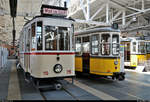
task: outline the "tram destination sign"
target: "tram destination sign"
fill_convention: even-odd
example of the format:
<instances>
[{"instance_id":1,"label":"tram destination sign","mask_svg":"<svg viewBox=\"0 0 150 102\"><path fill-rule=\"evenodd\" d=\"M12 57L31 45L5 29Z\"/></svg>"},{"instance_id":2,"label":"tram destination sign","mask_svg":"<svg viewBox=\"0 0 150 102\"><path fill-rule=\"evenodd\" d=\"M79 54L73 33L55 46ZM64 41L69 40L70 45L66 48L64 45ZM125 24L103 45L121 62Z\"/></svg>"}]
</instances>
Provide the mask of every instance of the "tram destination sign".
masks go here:
<instances>
[{"instance_id":1,"label":"tram destination sign","mask_svg":"<svg viewBox=\"0 0 150 102\"><path fill-rule=\"evenodd\" d=\"M61 16L66 17L67 15L67 8L54 6L48 5L42 5L41 10L41 15L50 16L48 15L55 16Z\"/></svg>"}]
</instances>

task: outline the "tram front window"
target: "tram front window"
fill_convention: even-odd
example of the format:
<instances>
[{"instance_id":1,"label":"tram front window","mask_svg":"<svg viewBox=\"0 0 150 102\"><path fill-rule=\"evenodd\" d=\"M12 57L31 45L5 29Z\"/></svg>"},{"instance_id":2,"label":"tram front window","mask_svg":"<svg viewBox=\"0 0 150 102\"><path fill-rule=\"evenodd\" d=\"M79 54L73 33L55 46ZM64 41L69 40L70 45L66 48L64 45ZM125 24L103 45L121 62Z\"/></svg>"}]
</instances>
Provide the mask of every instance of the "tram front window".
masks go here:
<instances>
[{"instance_id":1,"label":"tram front window","mask_svg":"<svg viewBox=\"0 0 150 102\"><path fill-rule=\"evenodd\" d=\"M91 49L92 47L91 51L92 49L91 53L92 51L92 55L98 55L98 50L99 52L98 48L99 42L98 37L99 39L99 35L93 35L91 39L92 40Z\"/></svg>"},{"instance_id":2,"label":"tram front window","mask_svg":"<svg viewBox=\"0 0 150 102\"><path fill-rule=\"evenodd\" d=\"M113 55L118 55L119 53L119 35L113 35L112 38L112 45Z\"/></svg>"},{"instance_id":3,"label":"tram front window","mask_svg":"<svg viewBox=\"0 0 150 102\"><path fill-rule=\"evenodd\" d=\"M57 28L52 26L45 26L45 36L44 34L45 38L45 50L57 50L57 37L58 39L57 34Z\"/></svg>"},{"instance_id":4,"label":"tram front window","mask_svg":"<svg viewBox=\"0 0 150 102\"><path fill-rule=\"evenodd\" d=\"M59 41L59 50L70 50L70 37L68 31L69 31L67 27L58 27Z\"/></svg>"},{"instance_id":5,"label":"tram front window","mask_svg":"<svg viewBox=\"0 0 150 102\"><path fill-rule=\"evenodd\" d=\"M145 47L145 43L143 42L139 42L138 45L138 53L140 53L141 54L146 52L145 49L146 51Z\"/></svg>"},{"instance_id":6,"label":"tram front window","mask_svg":"<svg viewBox=\"0 0 150 102\"><path fill-rule=\"evenodd\" d=\"M102 44L101 49L101 54L104 55L109 55L110 53L110 35L108 34L102 34L101 41L101 46Z\"/></svg>"},{"instance_id":7,"label":"tram front window","mask_svg":"<svg viewBox=\"0 0 150 102\"><path fill-rule=\"evenodd\" d=\"M76 54L81 54L81 39L82 38L78 37L75 39L76 45L75 44L76 49Z\"/></svg>"}]
</instances>

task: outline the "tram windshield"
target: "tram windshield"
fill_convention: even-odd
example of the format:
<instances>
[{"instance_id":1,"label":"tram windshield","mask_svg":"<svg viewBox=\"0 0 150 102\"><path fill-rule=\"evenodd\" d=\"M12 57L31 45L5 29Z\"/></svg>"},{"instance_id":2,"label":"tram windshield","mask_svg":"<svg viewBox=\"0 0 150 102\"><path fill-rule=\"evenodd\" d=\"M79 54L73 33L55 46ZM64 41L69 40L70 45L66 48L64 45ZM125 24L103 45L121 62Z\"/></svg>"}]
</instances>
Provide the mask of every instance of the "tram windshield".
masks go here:
<instances>
[{"instance_id":1,"label":"tram windshield","mask_svg":"<svg viewBox=\"0 0 150 102\"><path fill-rule=\"evenodd\" d=\"M110 53L110 43L111 39L110 41L111 37L110 39L110 34L102 34L101 41L101 47L102 45L101 50L101 54L104 55L109 55Z\"/></svg>"},{"instance_id":2,"label":"tram windshield","mask_svg":"<svg viewBox=\"0 0 150 102\"><path fill-rule=\"evenodd\" d=\"M89 43L90 39L89 41L89 36L85 37L83 37L83 53L90 53L90 41Z\"/></svg>"},{"instance_id":3,"label":"tram windshield","mask_svg":"<svg viewBox=\"0 0 150 102\"><path fill-rule=\"evenodd\" d=\"M70 50L70 40L69 31L70 29L66 27L59 27L49 26L45 26L45 36L44 34L45 38L45 50Z\"/></svg>"},{"instance_id":4,"label":"tram windshield","mask_svg":"<svg viewBox=\"0 0 150 102\"><path fill-rule=\"evenodd\" d=\"M113 55L118 55L119 53L119 47L120 49L119 44L119 35L113 35L112 38L112 47Z\"/></svg>"},{"instance_id":5,"label":"tram windshield","mask_svg":"<svg viewBox=\"0 0 150 102\"><path fill-rule=\"evenodd\" d=\"M98 55L98 53L99 49L98 51L99 46L98 48L99 42L99 35L93 35L92 37L91 35L92 45L91 43L91 48L92 52L91 50L92 54L93 55Z\"/></svg>"},{"instance_id":6,"label":"tram windshield","mask_svg":"<svg viewBox=\"0 0 150 102\"><path fill-rule=\"evenodd\" d=\"M146 52L145 45L145 43L143 42L138 42L138 53L142 53L141 54Z\"/></svg>"},{"instance_id":7,"label":"tram windshield","mask_svg":"<svg viewBox=\"0 0 150 102\"><path fill-rule=\"evenodd\" d=\"M146 45L146 49L147 53L150 53L150 42L147 42Z\"/></svg>"},{"instance_id":8,"label":"tram windshield","mask_svg":"<svg viewBox=\"0 0 150 102\"><path fill-rule=\"evenodd\" d=\"M52 26L45 26L45 50L57 50L57 38L58 40L57 33L57 28Z\"/></svg>"}]
</instances>

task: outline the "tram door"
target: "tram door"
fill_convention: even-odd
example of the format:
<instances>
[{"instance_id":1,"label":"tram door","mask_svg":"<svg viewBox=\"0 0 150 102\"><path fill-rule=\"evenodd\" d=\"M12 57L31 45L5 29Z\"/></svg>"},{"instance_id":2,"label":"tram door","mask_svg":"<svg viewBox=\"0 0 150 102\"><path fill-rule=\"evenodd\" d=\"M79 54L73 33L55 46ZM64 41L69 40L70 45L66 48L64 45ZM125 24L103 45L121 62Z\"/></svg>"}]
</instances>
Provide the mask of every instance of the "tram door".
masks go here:
<instances>
[{"instance_id":1,"label":"tram door","mask_svg":"<svg viewBox=\"0 0 150 102\"><path fill-rule=\"evenodd\" d=\"M89 73L90 69L90 38L88 35L87 37L83 37L82 41L83 43L82 42L83 46L82 44L83 48L82 61L83 65L82 63L83 66L82 69L83 67L83 72L88 73Z\"/></svg>"},{"instance_id":2,"label":"tram door","mask_svg":"<svg viewBox=\"0 0 150 102\"><path fill-rule=\"evenodd\" d=\"M122 42L120 43L124 45L124 61L126 62L130 62L130 42Z\"/></svg>"}]
</instances>

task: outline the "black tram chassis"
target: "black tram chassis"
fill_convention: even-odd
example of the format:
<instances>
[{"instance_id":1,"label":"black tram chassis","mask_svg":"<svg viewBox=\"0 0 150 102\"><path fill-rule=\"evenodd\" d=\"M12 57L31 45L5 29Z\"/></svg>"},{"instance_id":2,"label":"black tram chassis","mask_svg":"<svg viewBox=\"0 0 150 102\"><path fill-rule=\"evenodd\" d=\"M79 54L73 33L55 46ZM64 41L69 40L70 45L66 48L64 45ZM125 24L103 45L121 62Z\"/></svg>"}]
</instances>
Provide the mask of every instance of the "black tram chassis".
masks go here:
<instances>
[{"instance_id":1,"label":"black tram chassis","mask_svg":"<svg viewBox=\"0 0 150 102\"><path fill-rule=\"evenodd\" d=\"M119 80L119 81L123 81L125 78L125 72L114 72L112 78L112 79L116 79L115 78Z\"/></svg>"}]
</instances>

